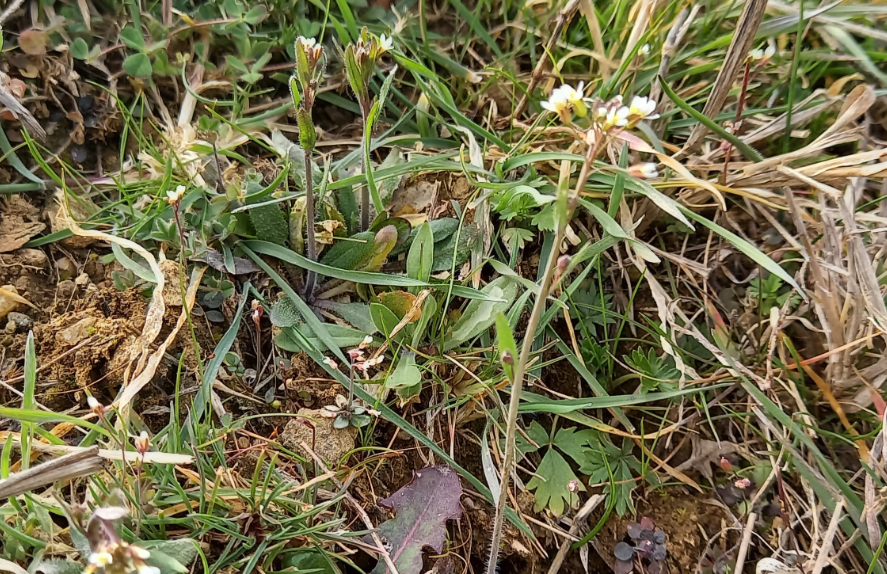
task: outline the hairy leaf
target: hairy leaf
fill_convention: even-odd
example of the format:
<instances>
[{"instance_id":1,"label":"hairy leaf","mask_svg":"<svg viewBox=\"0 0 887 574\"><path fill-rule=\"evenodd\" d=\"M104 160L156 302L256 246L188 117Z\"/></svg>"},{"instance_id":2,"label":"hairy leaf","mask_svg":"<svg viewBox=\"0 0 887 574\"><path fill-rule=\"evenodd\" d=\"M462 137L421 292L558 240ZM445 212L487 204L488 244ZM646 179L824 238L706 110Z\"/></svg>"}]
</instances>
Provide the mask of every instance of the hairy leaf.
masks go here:
<instances>
[{"instance_id":1,"label":"hairy leaf","mask_svg":"<svg viewBox=\"0 0 887 574\"><path fill-rule=\"evenodd\" d=\"M435 246L434 257L432 267L432 272L448 271L453 267L455 255L455 266L459 266L467 260L469 256L471 247L480 232L477 224L472 224L465 226L459 232L455 232L446 239L438 242ZM435 238L439 237L435 231Z\"/></svg>"},{"instance_id":2,"label":"hairy leaf","mask_svg":"<svg viewBox=\"0 0 887 574\"><path fill-rule=\"evenodd\" d=\"M438 554L443 551L446 533L446 520L461 518L462 513L460 503L462 488L457 472L445 466L433 466L418 471L412 481L388 498L379 501L380 506L396 510L397 517L378 526L378 534L386 540L391 558L400 574L420 574L423 565L422 548L429 547ZM384 560L380 559L372 574L386 574L390 572Z\"/></svg>"},{"instance_id":3,"label":"hairy leaf","mask_svg":"<svg viewBox=\"0 0 887 574\"><path fill-rule=\"evenodd\" d=\"M289 226L287 220L282 211L277 205L271 204L253 208L249 211L250 219L255 230L257 239L283 246L287 241L289 233Z\"/></svg>"}]
</instances>

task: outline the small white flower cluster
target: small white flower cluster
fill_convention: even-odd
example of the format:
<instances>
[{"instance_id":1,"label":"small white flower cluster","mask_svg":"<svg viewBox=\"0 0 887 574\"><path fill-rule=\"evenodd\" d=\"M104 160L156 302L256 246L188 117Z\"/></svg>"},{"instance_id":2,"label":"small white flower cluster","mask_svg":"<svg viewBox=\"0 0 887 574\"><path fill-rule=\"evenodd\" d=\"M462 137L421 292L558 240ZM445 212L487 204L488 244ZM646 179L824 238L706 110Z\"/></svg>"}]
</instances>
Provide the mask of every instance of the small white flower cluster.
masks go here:
<instances>
[{"instance_id":1,"label":"small white flower cluster","mask_svg":"<svg viewBox=\"0 0 887 574\"><path fill-rule=\"evenodd\" d=\"M604 133L617 128L630 128L642 120L651 120L660 117L655 112L657 103L648 97L634 96L628 106L624 106L622 96L618 95L607 102L601 102L595 107L594 118L595 122Z\"/></svg>"},{"instance_id":2,"label":"small white flower cluster","mask_svg":"<svg viewBox=\"0 0 887 574\"><path fill-rule=\"evenodd\" d=\"M372 337L368 335L364 339L359 345L357 349L353 349L347 352L351 362L351 366L355 369L362 371L365 376L370 368L380 365L385 359L384 355L374 358L370 358L364 359L364 351L373 341ZM335 360L330 357L324 357L323 362L330 367L337 370L339 367Z\"/></svg>"},{"instance_id":3,"label":"small white flower cluster","mask_svg":"<svg viewBox=\"0 0 887 574\"><path fill-rule=\"evenodd\" d=\"M617 96L606 102L598 100L593 101L583 97L584 82L580 82L576 88L565 84L552 91L547 101L541 104L543 109L557 114L563 123L567 124L571 123L573 114L581 118L586 116L589 105L593 110L592 119L598 128L605 132L618 128L630 128L642 120L651 120L660 117L656 112L656 102L647 97L639 96L634 96L628 106L624 105L622 96Z\"/></svg>"},{"instance_id":4,"label":"small white flower cluster","mask_svg":"<svg viewBox=\"0 0 887 574\"><path fill-rule=\"evenodd\" d=\"M160 569L154 566L147 565L145 561L150 558L150 552L143 548L129 544L124 541L117 541L109 544L97 552L92 552L89 557L87 566L83 570L84 574L121 574L125 573L150 574L160 574Z\"/></svg>"}]
</instances>

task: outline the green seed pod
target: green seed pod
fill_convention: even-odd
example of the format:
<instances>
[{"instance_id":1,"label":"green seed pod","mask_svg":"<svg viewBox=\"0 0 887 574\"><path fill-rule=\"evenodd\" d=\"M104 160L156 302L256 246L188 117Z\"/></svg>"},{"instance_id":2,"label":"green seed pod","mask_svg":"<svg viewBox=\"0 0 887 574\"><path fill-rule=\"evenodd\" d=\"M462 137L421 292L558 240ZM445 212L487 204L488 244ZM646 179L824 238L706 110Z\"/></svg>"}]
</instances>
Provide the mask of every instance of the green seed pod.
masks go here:
<instances>
[{"instance_id":1,"label":"green seed pod","mask_svg":"<svg viewBox=\"0 0 887 574\"><path fill-rule=\"evenodd\" d=\"M300 143L306 153L311 153L315 148L317 137L315 127L310 113L300 106L297 113L297 117L300 133Z\"/></svg>"}]
</instances>

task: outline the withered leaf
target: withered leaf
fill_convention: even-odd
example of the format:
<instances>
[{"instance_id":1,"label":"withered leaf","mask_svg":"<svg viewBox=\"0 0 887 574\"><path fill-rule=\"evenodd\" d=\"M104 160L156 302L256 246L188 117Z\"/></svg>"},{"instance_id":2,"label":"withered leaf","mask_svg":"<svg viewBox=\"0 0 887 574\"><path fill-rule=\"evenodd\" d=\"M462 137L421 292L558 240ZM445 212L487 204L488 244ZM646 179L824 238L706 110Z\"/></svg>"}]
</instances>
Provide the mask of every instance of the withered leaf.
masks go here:
<instances>
[{"instance_id":1,"label":"withered leaf","mask_svg":"<svg viewBox=\"0 0 887 574\"><path fill-rule=\"evenodd\" d=\"M433 466L418 471L411 482L386 499L379 501L379 505L396 511L397 517L378 526L378 534L386 541L390 556L400 574L420 574L423 565L422 550L427 546L439 554L443 551L447 520L461 518L460 498L463 490L457 472L445 466ZM390 572L384 559L380 559L372 574L386 574Z\"/></svg>"},{"instance_id":2,"label":"withered leaf","mask_svg":"<svg viewBox=\"0 0 887 574\"><path fill-rule=\"evenodd\" d=\"M690 469L698 470L701 474L711 482L713 478L711 464L717 464L722 456L733 453L737 451L737 444L727 441L722 441L718 442L700 438L696 435L691 438L692 444L692 455L687 461L676 467L676 470L683 471Z\"/></svg>"}]
</instances>

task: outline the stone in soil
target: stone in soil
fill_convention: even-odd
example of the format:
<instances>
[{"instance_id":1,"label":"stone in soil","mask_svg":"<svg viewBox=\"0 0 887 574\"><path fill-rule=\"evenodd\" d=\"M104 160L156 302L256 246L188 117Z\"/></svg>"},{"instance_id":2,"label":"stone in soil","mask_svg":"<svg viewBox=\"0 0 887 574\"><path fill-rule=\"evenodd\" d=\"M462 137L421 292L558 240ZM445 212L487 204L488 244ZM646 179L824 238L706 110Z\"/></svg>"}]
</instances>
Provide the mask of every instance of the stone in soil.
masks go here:
<instances>
[{"instance_id":1,"label":"stone in soil","mask_svg":"<svg viewBox=\"0 0 887 574\"><path fill-rule=\"evenodd\" d=\"M281 443L289 449L302 453L310 460L312 455L301 447L302 441L308 446L323 460L327 463L336 466L341 462L344 455L355 448L355 439L358 433L357 429L351 426L344 429L336 429L333 425L334 419L322 416L322 410L301 408L297 413L298 418L293 418L288 422L281 435Z\"/></svg>"}]
</instances>

